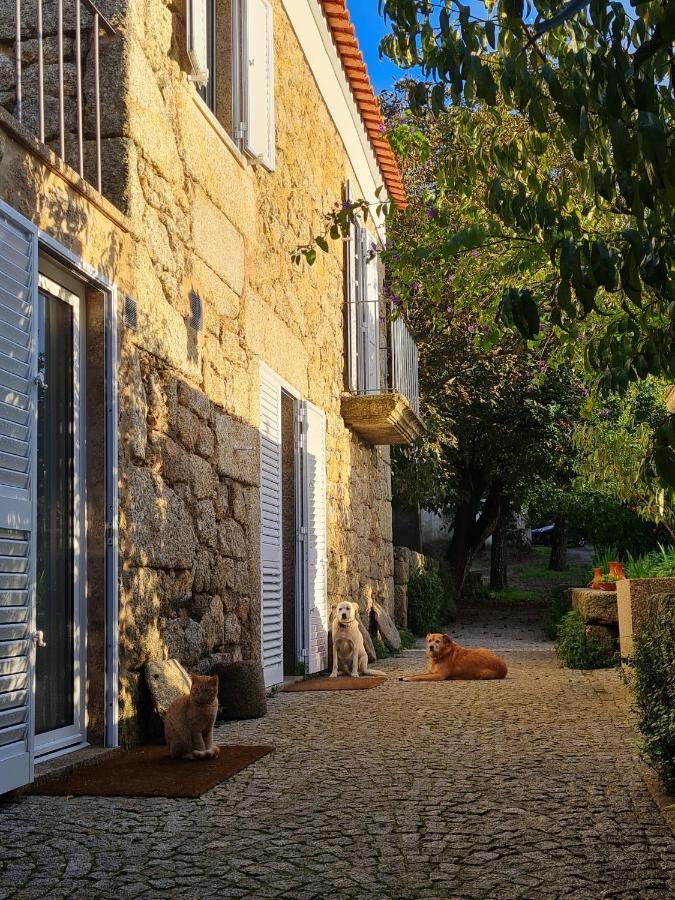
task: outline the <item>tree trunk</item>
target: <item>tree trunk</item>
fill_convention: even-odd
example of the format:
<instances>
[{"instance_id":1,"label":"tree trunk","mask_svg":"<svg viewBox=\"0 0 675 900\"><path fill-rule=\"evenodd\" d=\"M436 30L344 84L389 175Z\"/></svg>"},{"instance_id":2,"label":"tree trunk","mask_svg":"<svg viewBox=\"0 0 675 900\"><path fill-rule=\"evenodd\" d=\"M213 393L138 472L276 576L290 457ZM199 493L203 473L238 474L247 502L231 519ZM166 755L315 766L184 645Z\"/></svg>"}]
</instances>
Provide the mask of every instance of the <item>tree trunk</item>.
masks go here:
<instances>
[{"instance_id":1,"label":"tree trunk","mask_svg":"<svg viewBox=\"0 0 675 900\"><path fill-rule=\"evenodd\" d=\"M474 551L471 546L471 533L478 511L478 505L467 501L457 505L453 519L453 529L452 536L448 550L448 559L450 574L454 584L455 596L459 598L472 561Z\"/></svg>"},{"instance_id":2,"label":"tree trunk","mask_svg":"<svg viewBox=\"0 0 675 900\"><path fill-rule=\"evenodd\" d=\"M453 533L448 552L448 558L451 576L453 579L456 596L460 596L475 553L494 530L497 522L502 496L500 483L495 483L490 487L481 510L481 497L472 497L459 503L455 509L453 520Z\"/></svg>"},{"instance_id":3,"label":"tree trunk","mask_svg":"<svg viewBox=\"0 0 675 900\"><path fill-rule=\"evenodd\" d=\"M494 531L492 535L490 577L490 590L495 591L500 591L504 590L508 587L507 572L506 547L506 536L508 521L508 516L504 508L502 508Z\"/></svg>"},{"instance_id":4,"label":"tree trunk","mask_svg":"<svg viewBox=\"0 0 675 900\"><path fill-rule=\"evenodd\" d=\"M556 571L563 571L567 570L568 523L564 516L559 516L554 519L554 527L551 537L551 550L548 569Z\"/></svg>"}]
</instances>

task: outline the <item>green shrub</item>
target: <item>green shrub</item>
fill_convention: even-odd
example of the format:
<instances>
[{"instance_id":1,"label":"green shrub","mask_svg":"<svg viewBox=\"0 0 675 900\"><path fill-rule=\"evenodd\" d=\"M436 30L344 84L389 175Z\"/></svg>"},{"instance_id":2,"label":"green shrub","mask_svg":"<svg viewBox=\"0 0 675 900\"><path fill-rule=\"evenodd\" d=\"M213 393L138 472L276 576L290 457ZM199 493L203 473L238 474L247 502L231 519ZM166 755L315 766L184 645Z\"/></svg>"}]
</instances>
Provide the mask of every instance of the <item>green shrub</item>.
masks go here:
<instances>
[{"instance_id":1,"label":"green shrub","mask_svg":"<svg viewBox=\"0 0 675 900\"><path fill-rule=\"evenodd\" d=\"M557 637L559 627L562 620L569 610L569 603L566 591L559 589L551 593L545 619L545 629L546 635L549 640L554 641Z\"/></svg>"},{"instance_id":2,"label":"green shrub","mask_svg":"<svg viewBox=\"0 0 675 900\"><path fill-rule=\"evenodd\" d=\"M385 659L391 656L392 652L388 649L380 637L377 635L372 637L372 639L377 659Z\"/></svg>"},{"instance_id":3,"label":"green shrub","mask_svg":"<svg viewBox=\"0 0 675 900\"><path fill-rule=\"evenodd\" d=\"M408 581L407 591L408 607L408 625L413 634L423 636L433 629L440 627L441 621L445 612L446 597L442 582L438 574L430 569L411 576Z\"/></svg>"},{"instance_id":4,"label":"green shrub","mask_svg":"<svg viewBox=\"0 0 675 900\"><path fill-rule=\"evenodd\" d=\"M636 558L629 553L624 568L625 574L630 578L666 578L675 577L675 546L666 546L659 544L658 549L642 555Z\"/></svg>"},{"instance_id":5,"label":"green shrub","mask_svg":"<svg viewBox=\"0 0 675 900\"><path fill-rule=\"evenodd\" d=\"M668 790L675 793L675 594L665 594L656 598L635 633L632 663L634 667L634 689L644 756L659 774Z\"/></svg>"},{"instance_id":6,"label":"green shrub","mask_svg":"<svg viewBox=\"0 0 675 900\"><path fill-rule=\"evenodd\" d=\"M586 635L584 622L576 611L572 610L564 615L557 629L556 642L556 651L564 666L573 669L597 669L611 667L614 663L614 656L610 654L594 639Z\"/></svg>"},{"instance_id":7,"label":"green shrub","mask_svg":"<svg viewBox=\"0 0 675 900\"><path fill-rule=\"evenodd\" d=\"M411 649L416 646L417 640L415 636L412 632L406 629L399 629L399 633L401 640L401 649L404 650Z\"/></svg>"}]
</instances>

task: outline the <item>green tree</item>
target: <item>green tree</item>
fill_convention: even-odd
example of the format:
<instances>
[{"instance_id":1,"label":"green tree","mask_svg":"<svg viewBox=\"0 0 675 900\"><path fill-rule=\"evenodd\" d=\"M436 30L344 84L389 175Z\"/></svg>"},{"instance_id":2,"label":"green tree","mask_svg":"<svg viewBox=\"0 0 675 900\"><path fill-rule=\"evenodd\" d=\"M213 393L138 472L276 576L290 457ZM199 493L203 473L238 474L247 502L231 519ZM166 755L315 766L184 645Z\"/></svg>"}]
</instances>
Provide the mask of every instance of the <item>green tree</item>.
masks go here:
<instances>
[{"instance_id":1,"label":"green tree","mask_svg":"<svg viewBox=\"0 0 675 900\"><path fill-rule=\"evenodd\" d=\"M500 321L517 329L528 340L536 337L541 323L574 352L583 345L586 365L597 374L601 390L624 390L630 382L652 375L675 379L675 286L673 281L675 170L673 129L675 62L675 0L654 0L625 7L620 2L570 2L561 7L551 0L486 2L485 16L474 16L469 6L452 0L381 0L380 7L392 27L381 50L403 68L417 68L423 79L408 84L411 110L441 114L449 100L452 105L456 133L477 147L471 162L442 151L434 181L426 186L429 195L462 190L468 201L461 221L439 218L436 231L416 251L421 258L443 257L471 247L487 260L496 246L519 248L537 261L511 273L496 303ZM657 473L675 484L675 427L659 437L653 459ZM509 140L504 136L501 108L513 109L518 124ZM561 165L549 165L550 156L558 155Z\"/></svg>"},{"instance_id":2,"label":"green tree","mask_svg":"<svg viewBox=\"0 0 675 900\"><path fill-rule=\"evenodd\" d=\"M577 451L578 484L590 490L620 502L642 519L661 527L666 530L671 539L675 542L675 491L664 486L644 462L652 442L653 434L668 426L668 415L664 400L665 385L656 379L651 378L630 386L623 396L612 395L589 402L585 415L575 430L574 441Z\"/></svg>"}]
</instances>

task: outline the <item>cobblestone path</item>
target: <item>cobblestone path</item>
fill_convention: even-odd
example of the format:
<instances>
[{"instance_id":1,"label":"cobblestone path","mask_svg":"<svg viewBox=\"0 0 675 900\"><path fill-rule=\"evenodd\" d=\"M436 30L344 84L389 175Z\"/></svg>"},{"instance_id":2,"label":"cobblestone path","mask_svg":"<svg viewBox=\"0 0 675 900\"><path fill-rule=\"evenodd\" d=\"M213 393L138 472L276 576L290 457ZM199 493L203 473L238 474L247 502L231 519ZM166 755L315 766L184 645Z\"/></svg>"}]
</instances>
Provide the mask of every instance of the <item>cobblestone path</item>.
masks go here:
<instances>
[{"instance_id":1,"label":"cobblestone path","mask_svg":"<svg viewBox=\"0 0 675 900\"><path fill-rule=\"evenodd\" d=\"M580 898L675 898L675 838L646 789L643 769L636 759L625 691L616 672L583 673L560 670L550 649L526 621L515 632L499 622L487 626L478 617L457 629L466 643L487 642L505 652L511 670L505 682L479 683L401 684L393 676L423 667L420 652L384 663L392 679L381 688L360 692L282 694L273 699L265 720L224 726L220 741L274 743L276 752L197 801L28 797L0 805L0 898L250 898L454 898Z\"/></svg>"}]
</instances>

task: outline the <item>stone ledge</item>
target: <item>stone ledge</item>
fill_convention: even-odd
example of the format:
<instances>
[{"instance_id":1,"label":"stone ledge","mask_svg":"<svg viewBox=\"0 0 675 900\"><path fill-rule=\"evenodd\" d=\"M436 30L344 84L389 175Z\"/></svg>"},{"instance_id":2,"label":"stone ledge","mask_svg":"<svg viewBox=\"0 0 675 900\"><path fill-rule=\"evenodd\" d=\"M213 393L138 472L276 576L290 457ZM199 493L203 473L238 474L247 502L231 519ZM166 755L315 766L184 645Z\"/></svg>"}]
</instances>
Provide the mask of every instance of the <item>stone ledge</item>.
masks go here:
<instances>
[{"instance_id":1,"label":"stone ledge","mask_svg":"<svg viewBox=\"0 0 675 900\"><path fill-rule=\"evenodd\" d=\"M410 444L422 434L424 427L422 421L414 411L405 397L399 393L364 396L358 395L342 395L341 414L346 424L374 445Z\"/></svg>"},{"instance_id":2,"label":"stone ledge","mask_svg":"<svg viewBox=\"0 0 675 900\"><path fill-rule=\"evenodd\" d=\"M96 188L83 178L48 147L40 142L36 137L5 109L0 106L0 127L52 172L64 180L68 185L96 208L106 217L123 231L128 233L132 230L129 218L112 203L96 190Z\"/></svg>"},{"instance_id":3,"label":"stone ledge","mask_svg":"<svg viewBox=\"0 0 675 900\"><path fill-rule=\"evenodd\" d=\"M584 622L588 624L602 624L609 625L618 623L617 596L616 592L603 591L590 589L574 588L571 591L571 600L573 608L577 611Z\"/></svg>"}]
</instances>

